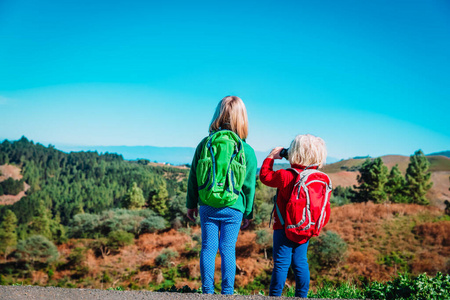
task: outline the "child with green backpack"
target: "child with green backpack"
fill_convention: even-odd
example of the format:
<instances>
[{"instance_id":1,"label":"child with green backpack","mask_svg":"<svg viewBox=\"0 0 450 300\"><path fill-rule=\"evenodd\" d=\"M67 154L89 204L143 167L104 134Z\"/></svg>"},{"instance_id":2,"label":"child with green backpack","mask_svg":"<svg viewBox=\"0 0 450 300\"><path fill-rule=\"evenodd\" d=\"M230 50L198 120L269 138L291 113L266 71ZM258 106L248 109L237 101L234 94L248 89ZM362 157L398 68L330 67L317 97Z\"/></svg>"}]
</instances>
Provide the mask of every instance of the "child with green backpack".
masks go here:
<instances>
[{"instance_id":1,"label":"child with green backpack","mask_svg":"<svg viewBox=\"0 0 450 300\"><path fill-rule=\"evenodd\" d=\"M202 293L207 294L214 294L214 282L215 260L218 249L221 255L222 283L222 294L233 294L236 264L235 248L240 228L244 229L249 225L249 221L252 217L255 188L257 160L253 149L245 142L248 132L248 121L245 105L239 97L233 96L227 96L219 102L209 128L210 135L201 141L197 147L191 166L188 182L187 205L188 210L187 217L193 221L200 211L200 218L202 237L202 245L200 257L200 267L202 282Z\"/></svg>"}]
</instances>

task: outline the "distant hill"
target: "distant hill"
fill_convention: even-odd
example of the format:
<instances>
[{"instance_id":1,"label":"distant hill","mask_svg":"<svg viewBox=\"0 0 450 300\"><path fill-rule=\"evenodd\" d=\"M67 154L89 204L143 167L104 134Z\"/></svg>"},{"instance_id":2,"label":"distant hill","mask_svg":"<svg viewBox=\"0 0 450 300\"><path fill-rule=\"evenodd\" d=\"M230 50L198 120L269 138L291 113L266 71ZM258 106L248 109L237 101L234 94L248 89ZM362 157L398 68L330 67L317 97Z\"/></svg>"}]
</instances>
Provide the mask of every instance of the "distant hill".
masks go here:
<instances>
[{"instance_id":1,"label":"distant hill","mask_svg":"<svg viewBox=\"0 0 450 300\"><path fill-rule=\"evenodd\" d=\"M428 191L427 196L433 205L443 208L445 200L450 200L449 182L450 170L450 158L440 155L435 156L428 155L427 158L430 163L429 171L432 173L431 178L433 184L432 188ZM358 158L356 159L349 159L326 165L322 170L330 176L334 187L338 186L351 187L357 184L357 175L359 174L358 170L367 158ZM383 163L390 169L397 164L399 169L405 175L410 159L409 156L393 155L387 155L385 156L381 156ZM282 167L289 167L287 164Z\"/></svg>"},{"instance_id":2,"label":"distant hill","mask_svg":"<svg viewBox=\"0 0 450 300\"><path fill-rule=\"evenodd\" d=\"M129 160L147 159L153 162L166 163L174 165L191 164L195 149L191 147L167 147L145 146L58 146L59 149L65 152L94 151L101 153L114 153L122 155L124 159Z\"/></svg>"},{"instance_id":3,"label":"distant hill","mask_svg":"<svg viewBox=\"0 0 450 300\"><path fill-rule=\"evenodd\" d=\"M367 158L351 158L353 159L342 160L336 163L328 164L324 166L323 171L327 173L334 173L342 171L348 171L353 172L357 171ZM390 168L397 165L402 173L405 173L410 160L409 156L395 155L386 155L381 157L384 164ZM430 168L428 169L432 172L441 171L450 171L450 158L441 155L437 156L427 155L427 158L430 163Z\"/></svg>"},{"instance_id":4,"label":"distant hill","mask_svg":"<svg viewBox=\"0 0 450 300\"><path fill-rule=\"evenodd\" d=\"M427 155L428 156L445 156L450 158L450 150L446 150L448 151L444 151L432 153Z\"/></svg>"}]
</instances>

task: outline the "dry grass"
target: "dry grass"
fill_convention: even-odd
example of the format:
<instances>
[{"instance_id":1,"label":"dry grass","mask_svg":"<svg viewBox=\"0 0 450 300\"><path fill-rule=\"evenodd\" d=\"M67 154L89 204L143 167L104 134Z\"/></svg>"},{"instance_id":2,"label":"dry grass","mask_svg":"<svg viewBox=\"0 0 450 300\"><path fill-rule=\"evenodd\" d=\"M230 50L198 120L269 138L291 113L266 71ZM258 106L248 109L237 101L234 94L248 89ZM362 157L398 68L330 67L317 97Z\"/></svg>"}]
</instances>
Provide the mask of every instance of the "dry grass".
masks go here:
<instances>
[{"instance_id":1,"label":"dry grass","mask_svg":"<svg viewBox=\"0 0 450 300\"><path fill-rule=\"evenodd\" d=\"M440 220L444 212L436 207L426 207L417 205L364 203L332 208L330 223L324 229L336 231L347 243L349 248L346 257L337 267L322 269L320 276L333 280L347 280L351 282L359 282L365 278L370 281L377 280L382 281L390 279L405 267L414 274L425 272L432 275L439 271L449 273L450 241L450 221ZM192 235L200 233L200 228L195 227L189 235L172 230L159 234L143 234L132 245L122 248L118 254L98 257L89 249L81 266L88 266L88 273L85 280L77 281L72 279L73 283L86 288L106 288L119 285L126 288L131 284L143 288L148 288L163 283L167 268L156 266L155 259L164 249L171 249L179 253L178 257L172 259L169 268L175 268L180 275L175 285L179 288L187 284L192 288L200 287L200 273L198 253L192 251L198 242L192 240ZM244 286L252 282L257 276L272 268L271 258L265 260L263 248L257 244L255 231L246 230L240 232L236 247L237 263L236 286ZM91 240L71 240L58 247L63 262L76 247L87 247ZM36 272L32 276L33 283L43 285L48 284L48 274ZM56 270L53 279L57 281L73 275L73 270ZM221 259L217 254L215 277L217 283L221 278ZM398 263L384 263L394 255L398 255L402 261ZM105 272L112 278L109 282L102 281Z\"/></svg>"},{"instance_id":2,"label":"dry grass","mask_svg":"<svg viewBox=\"0 0 450 300\"><path fill-rule=\"evenodd\" d=\"M395 204L375 204L370 203L354 204L333 208L330 221L325 229L337 232L349 245L349 255L343 266L339 266L334 270L329 270L328 274L332 276L343 272L345 266L346 273L351 273L354 280L363 277L373 280L387 280L399 271L399 264L384 264L380 262L383 258L392 255L400 255L403 264L408 265L411 272L418 273L425 270L430 274L434 274L438 271L447 271L446 263L449 258L450 250L450 221L429 222L442 216L444 212L436 207L426 207L417 205Z\"/></svg>"}]
</instances>

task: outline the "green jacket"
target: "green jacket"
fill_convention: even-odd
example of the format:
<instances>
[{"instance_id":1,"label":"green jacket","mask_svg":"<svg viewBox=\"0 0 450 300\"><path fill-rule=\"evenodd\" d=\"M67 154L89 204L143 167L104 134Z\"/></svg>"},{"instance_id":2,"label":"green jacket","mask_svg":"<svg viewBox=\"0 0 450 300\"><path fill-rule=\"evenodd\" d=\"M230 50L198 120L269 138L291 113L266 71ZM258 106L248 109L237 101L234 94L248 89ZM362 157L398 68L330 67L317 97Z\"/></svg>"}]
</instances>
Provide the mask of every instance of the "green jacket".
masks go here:
<instances>
[{"instance_id":1,"label":"green jacket","mask_svg":"<svg viewBox=\"0 0 450 300\"><path fill-rule=\"evenodd\" d=\"M247 172L243 187L239 197L235 203L229 207L233 208L240 211L244 214L244 218L248 219L252 219L253 215L253 207L255 192L256 178L257 160L253 149L245 141L243 142L246 161L246 170ZM192 209L197 208L198 205L205 205L199 197L196 173L196 169L198 161L201 155L201 152L205 143L206 143L207 137L205 137L199 144L196 149L191 166L188 181L187 200L186 205L188 209Z\"/></svg>"}]
</instances>

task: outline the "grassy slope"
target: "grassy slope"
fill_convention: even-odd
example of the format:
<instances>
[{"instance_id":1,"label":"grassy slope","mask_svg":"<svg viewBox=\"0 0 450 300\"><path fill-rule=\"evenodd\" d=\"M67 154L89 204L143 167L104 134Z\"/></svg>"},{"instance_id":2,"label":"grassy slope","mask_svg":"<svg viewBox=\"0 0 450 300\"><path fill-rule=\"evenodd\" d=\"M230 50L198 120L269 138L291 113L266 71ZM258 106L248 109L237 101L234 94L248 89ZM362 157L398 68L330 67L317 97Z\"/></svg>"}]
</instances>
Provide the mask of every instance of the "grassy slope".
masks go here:
<instances>
[{"instance_id":1,"label":"grassy slope","mask_svg":"<svg viewBox=\"0 0 450 300\"><path fill-rule=\"evenodd\" d=\"M435 207L425 207L417 205L394 204L386 205L378 205L371 203L365 204L353 204L334 208L330 222L326 228L338 232L349 245L348 258L339 266L327 272L330 277L334 278L340 273L351 279L360 279L364 277L371 280L387 280L399 271L408 271L416 274L424 272L434 274L438 271L449 273L450 269L450 238L448 234L450 230L450 220L444 217L442 211Z\"/></svg>"},{"instance_id":2,"label":"grassy slope","mask_svg":"<svg viewBox=\"0 0 450 300\"><path fill-rule=\"evenodd\" d=\"M313 286L320 280L326 278L333 281L348 280L352 282L363 282L377 280L388 280L398 272L408 271L417 274L424 272L433 275L439 271L446 273L450 272L450 236L450 220L443 217L442 211L436 208L402 204L380 205L368 204L352 204L332 209L330 222L324 229L337 232L347 243L349 247L344 260L336 266L323 268L318 277L313 275ZM65 287L104 288L121 286L127 289L156 289L163 286L174 284L179 288L185 285L195 288L200 287L199 252L198 236L201 230L197 227L180 232L173 230L158 234L145 234L136 239L134 244L123 248L117 253L113 253L104 257L95 255L93 251L88 248L78 264L68 267L66 263L69 256L77 247L89 248L90 240L72 240L58 247L61 255L51 279L46 270L31 270L28 276L15 275L15 282L24 282L24 284L57 285ZM263 283L263 289L268 289L264 284L269 279L272 266L269 247L269 260L264 259L264 249L256 243L256 230L247 230L240 233L236 249L238 270L236 277L236 287L244 287L255 282ZM175 251L180 255L168 260L166 266L157 266L156 259L166 248ZM216 259L216 282L220 282L220 259ZM0 260L0 271L8 278L4 264ZM291 275L288 281L293 284Z\"/></svg>"}]
</instances>

